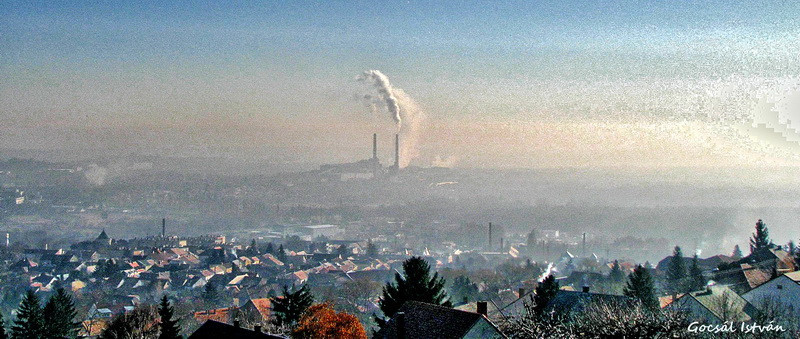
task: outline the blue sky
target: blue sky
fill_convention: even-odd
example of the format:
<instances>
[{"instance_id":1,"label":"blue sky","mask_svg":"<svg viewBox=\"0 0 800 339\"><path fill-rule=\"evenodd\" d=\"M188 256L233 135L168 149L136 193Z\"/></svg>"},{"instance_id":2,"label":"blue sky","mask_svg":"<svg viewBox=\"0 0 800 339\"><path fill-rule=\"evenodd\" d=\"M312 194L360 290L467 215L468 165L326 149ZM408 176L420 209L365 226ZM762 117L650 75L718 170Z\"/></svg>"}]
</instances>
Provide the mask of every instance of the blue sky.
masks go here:
<instances>
[{"instance_id":1,"label":"blue sky","mask_svg":"<svg viewBox=\"0 0 800 339\"><path fill-rule=\"evenodd\" d=\"M483 1L409 2L180 2L51 2L7 1L0 4L0 117L35 135L37 126L137 128L156 121L180 128L181 122L200 119L205 125L187 122L187 130L220 129L231 124L294 124L292 119L302 119L308 130L296 133L316 133L332 122L353 122L359 132L375 123L351 97L361 89L352 80L364 69L380 69L424 108L432 124L452 136L458 119L491 123L553 124L553 129L568 124L614 123L625 138L640 138L643 129L659 131L651 124L699 121L711 138L729 139L715 123L747 120L759 99L776 101L793 94L800 65L797 18L800 5L793 2L763 2L573 1L492 3ZM582 141L590 127L582 126L563 131ZM50 148L62 142L26 143ZM105 139L124 144L131 140L109 136ZM216 139L205 141L204 147L218 146ZM587 149L613 147L587 145ZM290 146L274 141L277 148Z\"/></svg>"}]
</instances>

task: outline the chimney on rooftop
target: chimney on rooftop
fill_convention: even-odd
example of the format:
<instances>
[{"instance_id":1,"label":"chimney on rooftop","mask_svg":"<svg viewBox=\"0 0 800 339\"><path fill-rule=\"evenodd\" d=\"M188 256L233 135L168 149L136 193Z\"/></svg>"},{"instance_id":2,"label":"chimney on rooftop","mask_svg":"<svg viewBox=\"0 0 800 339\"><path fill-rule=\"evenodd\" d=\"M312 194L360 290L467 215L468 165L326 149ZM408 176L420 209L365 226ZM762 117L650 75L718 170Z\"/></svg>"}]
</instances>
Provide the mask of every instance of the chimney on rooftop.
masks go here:
<instances>
[{"instance_id":1,"label":"chimney on rooftop","mask_svg":"<svg viewBox=\"0 0 800 339\"><path fill-rule=\"evenodd\" d=\"M476 312L481 315L486 316L488 315L488 305L486 301L478 301L476 307Z\"/></svg>"}]
</instances>

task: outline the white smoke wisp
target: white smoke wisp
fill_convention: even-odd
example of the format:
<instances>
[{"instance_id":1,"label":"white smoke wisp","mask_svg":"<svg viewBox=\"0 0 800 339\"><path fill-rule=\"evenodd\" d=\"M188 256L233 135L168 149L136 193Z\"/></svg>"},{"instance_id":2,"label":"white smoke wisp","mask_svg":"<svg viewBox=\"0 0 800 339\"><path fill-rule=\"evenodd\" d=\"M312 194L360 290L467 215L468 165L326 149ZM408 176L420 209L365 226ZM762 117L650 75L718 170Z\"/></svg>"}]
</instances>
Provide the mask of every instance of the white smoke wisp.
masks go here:
<instances>
[{"instance_id":1,"label":"white smoke wisp","mask_svg":"<svg viewBox=\"0 0 800 339\"><path fill-rule=\"evenodd\" d=\"M397 99L394 94L393 88L387 76L378 70L367 70L360 75L357 79L360 81L369 82L373 84L395 123L397 123L399 127L402 121L401 116L401 109ZM365 99L369 99L372 97L365 96Z\"/></svg>"},{"instance_id":2,"label":"white smoke wisp","mask_svg":"<svg viewBox=\"0 0 800 339\"><path fill-rule=\"evenodd\" d=\"M94 163L88 166L84 172L84 176L88 182L96 186L102 186L112 181L113 178L120 177L132 172L152 169L153 164L149 162L140 162L132 163L122 160L103 166Z\"/></svg>"},{"instance_id":3,"label":"white smoke wisp","mask_svg":"<svg viewBox=\"0 0 800 339\"><path fill-rule=\"evenodd\" d=\"M549 262L547 267L542 274L538 277L537 282L541 282L548 276L554 272L554 264L551 262L550 264Z\"/></svg>"},{"instance_id":4,"label":"white smoke wisp","mask_svg":"<svg viewBox=\"0 0 800 339\"><path fill-rule=\"evenodd\" d=\"M87 180L94 185L101 186L105 184L108 176L108 169L105 168L96 164L92 164L84 171L84 175Z\"/></svg>"},{"instance_id":5,"label":"white smoke wisp","mask_svg":"<svg viewBox=\"0 0 800 339\"><path fill-rule=\"evenodd\" d=\"M400 137L399 164L400 168L407 167L412 160L420 156L419 146L421 137L422 127L425 120L425 114L411 97L401 89L392 86L387 76L378 70L369 70L362 73L356 80L373 84L378 93L378 99L368 94L363 96L364 100L370 100L370 102L384 105L391 115L392 119L397 125ZM369 106L371 109L375 106Z\"/></svg>"}]
</instances>

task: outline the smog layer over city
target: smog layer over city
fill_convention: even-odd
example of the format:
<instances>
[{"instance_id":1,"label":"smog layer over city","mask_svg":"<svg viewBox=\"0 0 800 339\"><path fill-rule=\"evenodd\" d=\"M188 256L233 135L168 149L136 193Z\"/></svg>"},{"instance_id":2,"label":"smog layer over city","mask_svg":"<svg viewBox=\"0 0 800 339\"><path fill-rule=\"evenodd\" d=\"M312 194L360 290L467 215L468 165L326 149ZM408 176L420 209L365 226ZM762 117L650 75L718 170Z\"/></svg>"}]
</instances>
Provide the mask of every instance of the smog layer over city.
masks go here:
<instances>
[{"instance_id":1,"label":"smog layer over city","mask_svg":"<svg viewBox=\"0 0 800 339\"><path fill-rule=\"evenodd\" d=\"M6 242L0 245L0 338L215 338L367 338L797 337L800 327L800 197L800 5L790 2L569 2L260 2L116 3L8 1L0 4L0 231Z\"/></svg>"}]
</instances>

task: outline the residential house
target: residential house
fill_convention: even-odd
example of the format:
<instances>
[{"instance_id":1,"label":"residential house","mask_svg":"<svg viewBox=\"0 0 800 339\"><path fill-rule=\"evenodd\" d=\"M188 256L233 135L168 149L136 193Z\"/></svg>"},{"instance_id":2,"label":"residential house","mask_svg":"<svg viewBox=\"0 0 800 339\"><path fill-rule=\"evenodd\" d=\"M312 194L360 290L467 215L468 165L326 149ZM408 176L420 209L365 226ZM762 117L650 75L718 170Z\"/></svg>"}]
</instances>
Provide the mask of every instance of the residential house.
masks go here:
<instances>
[{"instance_id":1,"label":"residential house","mask_svg":"<svg viewBox=\"0 0 800 339\"><path fill-rule=\"evenodd\" d=\"M727 286L709 285L706 289L699 291L684 294L665 306L669 309L675 310L689 314L689 321L698 321L706 323L720 323L731 321L737 322L742 321L744 322L749 321L757 314L758 310L749 302L736 293Z\"/></svg>"},{"instance_id":2,"label":"residential house","mask_svg":"<svg viewBox=\"0 0 800 339\"><path fill-rule=\"evenodd\" d=\"M376 333L375 338L393 339L398 338L416 338L420 339L433 338L507 338L492 322L486 318L486 303L481 304L479 313L458 310L446 307L414 301L408 301L402 305L398 311L388 322L385 328Z\"/></svg>"},{"instance_id":3,"label":"residential house","mask_svg":"<svg viewBox=\"0 0 800 339\"><path fill-rule=\"evenodd\" d=\"M793 313L795 317L800 317L800 271L796 271L789 273L783 274L743 294L742 297L756 307L762 309L772 304L779 307L787 312Z\"/></svg>"}]
</instances>

